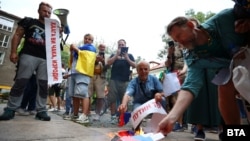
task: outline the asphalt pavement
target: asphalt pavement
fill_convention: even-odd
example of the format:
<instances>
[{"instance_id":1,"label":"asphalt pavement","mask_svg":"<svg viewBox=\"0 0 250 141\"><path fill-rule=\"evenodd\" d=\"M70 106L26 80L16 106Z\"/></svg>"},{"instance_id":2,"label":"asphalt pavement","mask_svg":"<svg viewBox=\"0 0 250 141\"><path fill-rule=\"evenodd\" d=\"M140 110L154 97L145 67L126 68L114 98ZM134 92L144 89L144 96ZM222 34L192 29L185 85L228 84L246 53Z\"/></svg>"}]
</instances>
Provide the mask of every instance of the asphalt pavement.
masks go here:
<instances>
[{"instance_id":1,"label":"asphalt pavement","mask_svg":"<svg viewBox=\"0 0 250 141\"><path fill-rule=\"evenodd\" d=\"M47 112L51 117L51 121L45 121L35 120L34 115L26 116L21 116L17 114L15 115L14 119L7 121L0 121L0 141L111 141L117 133L118 131L125 130L131 130L132 126L130 123L122 127L119 127L108 122L110 118L109 113L105 114L101 117L100 121L91 121L91 124L83 125L70 120L65 120L62 118L63 110L58 112ZM182 132L172 132L160 141L194 141L194 134L190 134L190 128ZM218 141L218 134L206 131L206 141ZM0 103L0 114L3 114L3 109L6 105L6 103Z\"/></svg>"}]
</instances>

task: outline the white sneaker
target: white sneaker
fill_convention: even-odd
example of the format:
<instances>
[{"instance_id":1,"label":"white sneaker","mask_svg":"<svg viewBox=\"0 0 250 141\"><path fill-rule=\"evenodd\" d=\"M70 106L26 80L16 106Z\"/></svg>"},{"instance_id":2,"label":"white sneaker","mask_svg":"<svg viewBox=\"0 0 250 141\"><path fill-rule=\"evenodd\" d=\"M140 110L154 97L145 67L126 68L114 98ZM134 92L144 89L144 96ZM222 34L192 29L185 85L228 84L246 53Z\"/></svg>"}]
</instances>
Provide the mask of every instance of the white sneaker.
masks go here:
<instances>
[{"instance_id":1,"label":"white sneaker","mask_svg":"<svg viewBox=\"0 0 250 141\"><path fill-rule=\"evenodd\" d=\"M82 114L77 118L76 117L75 121L81 121L83 114Z\"/></svg>"},{"instance_id":2,"label":"white sneaker","mask_svg":"<svg viewBox=\"0 0 250 141\"><path fill-rule=\"evenodd\" d=\"M85 114L81 114L80 117L75 121L78 123L83 123L81 124L88 123L89 123L89 119Z\"/></svg>"},{"instance_id":3,"label":"white sneaker","mask_svg":"<svg viewBox=\"0 0 250 141\"><path fill-rule=\"evenodd\" d=\"M19 108L15 111L19 114L18 115L22 116L26 116L30 115L29 112L28 112L25 110L21 108Z\"/></svg>"},{"instance_id":4,"label":"white sneaker","mask_svg":"<svg viewBox=\"0 0 250 141\"><path fill-rule=\"evenodd\" d=\"M54 112L58 110L56 108L52 108L47 111L52 112Z\"/></svg>"}]
</instances>

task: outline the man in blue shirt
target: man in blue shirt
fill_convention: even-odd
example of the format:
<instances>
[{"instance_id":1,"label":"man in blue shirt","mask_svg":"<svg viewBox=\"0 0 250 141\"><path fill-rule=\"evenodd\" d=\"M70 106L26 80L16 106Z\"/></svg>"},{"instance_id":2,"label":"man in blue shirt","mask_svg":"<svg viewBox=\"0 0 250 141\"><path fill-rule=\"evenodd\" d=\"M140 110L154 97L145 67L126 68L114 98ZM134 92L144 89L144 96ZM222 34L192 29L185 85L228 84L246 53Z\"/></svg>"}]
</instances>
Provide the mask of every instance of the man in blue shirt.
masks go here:
<instances>
[{"instance_id":1,"label":"man in blue shirt","mask_svg":"<svg viewBox=\"0 0 250 141\"><path fill-rule=\"evenodd\" d=\"M154 76L149 74L150 68L150 67L149 63L145 61L142 61L137 64L136 68L138 75L138 76L130 81L127 88L123 98L122 103L118 108L118 111L122 113L127 111L127 106L129 101L132 96L133 98L133 109L137 108L138 107L143 104L149 100L153 99L154 97L157 102L162 102L164 96L163 89L161 82L159 81L157 77ZM167 105L164 105L164 109L166 106Z\"/></svg>"}]
</instances>

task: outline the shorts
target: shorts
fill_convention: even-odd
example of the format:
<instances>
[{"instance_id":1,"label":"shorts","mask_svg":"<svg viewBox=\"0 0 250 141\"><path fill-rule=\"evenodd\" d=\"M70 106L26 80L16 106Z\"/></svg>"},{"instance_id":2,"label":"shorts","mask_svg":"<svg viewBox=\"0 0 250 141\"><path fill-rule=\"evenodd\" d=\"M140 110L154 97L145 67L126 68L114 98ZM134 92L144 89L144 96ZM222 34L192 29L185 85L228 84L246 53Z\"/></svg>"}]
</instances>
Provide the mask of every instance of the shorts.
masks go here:
<instances>
[{"instance_id":1,"label":"shorts","mask_svg":"<svg viewBox=\"0 0 250 141\"><path fill-rule=\"evenodd\" d=\"M87 98L89 97L88 90L88 85L90 81L90 77L86 75L82 74L81 74L75 73L77 74L71 74L71 77L69 79L69 96L72 97L83 98Z\"/></svg>"},{"instance_id":2,"label":"shorts","mask_svg":"<svg viewBox=\"0 0 250 141\"><path fill-rule=\"evenodd\" d=\"M122 101L123 97L127 87L128 83L127 81L120 81L114 80L110 80L109 87L108 101L112 103L116 103L115 102L119 105Z\"/></svg>"},{"instance_id":3,"label":"shorts","mask_svg":"<svg viewBox=\"0 0 250 141\"><path fill-rule=\"evenodd\" d=\"M96 94L96 98L104 98L105 96L105 92L106 80L99 75L94 75L90 80L90 82L88 88L89 96L91 97L95 94Z\"/></svg>"},{"instance_id":4,"label":"shorts","mask_svg":"<svg viewBox=\"0 0 250 141\"><path fill-rule=\"evenodd\" d=\"M60 96L61 88L59 86L59 84L54 84L50 87L49 88L49 96L54 96L54 94L57 98L58 97Z\"/></svg>"}]
</instances>

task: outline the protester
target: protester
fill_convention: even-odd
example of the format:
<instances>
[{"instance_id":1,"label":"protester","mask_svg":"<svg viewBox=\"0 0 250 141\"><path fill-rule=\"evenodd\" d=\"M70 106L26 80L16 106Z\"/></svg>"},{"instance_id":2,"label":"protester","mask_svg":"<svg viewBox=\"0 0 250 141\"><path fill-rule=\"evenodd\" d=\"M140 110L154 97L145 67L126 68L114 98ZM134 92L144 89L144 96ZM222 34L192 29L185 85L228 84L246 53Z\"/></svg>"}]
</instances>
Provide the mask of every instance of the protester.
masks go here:
<instances>
[{"instance_id":1,"label":"protester","mask_svg":"<svg viewBox=\"0 0 250 141\"><path fill-rule=\"evenodd\" d=\"M47 111L53 112L62 110L61 109L61 95L60 97L61 93L61 88L59 87L60 83L55 83L57 84L50 85L48 91L49 98L51 105L50 109Z\"/></svg>"},{"instance_id":2,"label":"protester","mask_svg":"<svg viewBox=\"0 0 250 141\"><path fill-rule=\"evenodd\" d=\"M27 85L24 91L23 97L22 100L21 105L16 111L19 115L23 116L34 115L36 114L36 102L37 90L36 73L34 72ZM23 47L25 39L23 38L22 38L19 45L18 46L17 50L18 54L19 55ZM18 70L18 62L16 66ZM16 75L14 79L15 81L16 77Z\"/></svg>"},{"instance_id":3,"label":"protester","mask_svg":"<svg viewBox=\"0 0 250 141\"><path fill-rule=\"evenodd\" d=\"M96 94L95 103L95 113L97 113L93 116L93 120L95 120L99 121L100 119L100 113L104 104L105 91L105 87L107 83L106 80L106 72L109 66L107 65L107 61L105 61L105 50L106 46L104 44L100 44L98 47L98 53L96 56L95 66L94 71L94 75L91 79L90 81L88 90L90 98L93 97L94 94Z\"/></svg>"},{"instance_id":4,"label":"protester","mask_svg":"<svg viewBox=\"0 0 250 141\"><path fill-rule=\"evenodd\" d=\"M71 72L71 69L69 68L67 68L64 75L63 74L63 78L66 82L64 90L65 107L65 113L63 115L63 119L67 120L70 119L71 119L71 113L73 113L73 109L72 100L71 96L69 96L69 84Z\"/></svg>"},{"instance_id":5,"label":"protester","mask_svg":"<svg viewBox=\"0 0 250 141\"><path fill-rule=\"evenodd\" d=\"M50 85L49 86L48 92L50 103L51 103L50 108L48 111L53 112L57 112L61 110L62 100L63 91L62 84L63 80L61 83L57 83ZM65 64L62 64L62 75L63 77L65 72L64 65Z\"/></svg>"},{"instance_id":6,"label":"protester","mask_svg":"<svg viewBox=\"0 0 250 141\"><path fill-rule=\"evenodd\" d=\"M197 27L186 17L178 17L171 21L167 28L167 32L174 40L182 45L188 51L184 54L188 69L187 76L183 85L181 89L178 94L178 97L176 103L173 108L169 113L159 124L159 130L165 134L169 133L172 129L174 124L187 108L195 97L197 97L197 95L204 84L203 82L205 74L204 72L204 68L208 68L220 70L222 68L228 69L233 52L237 47L245 44L246 35L235 33L234 28L234 24L235 16L232 9L225 9L209 19L209 20ZM234 88L231 80L228 83L222 86L232 90L231 93L222 93L219 90L219 103L222 103L228 105L227 109L220 108L221 114L223 110L229 112L224 115L222 113L223 118L227 124L240 124L239 110L236 103L235 97L235 93ZM221 98L221 95L227 95L227 97Z\"/></svg>"},{"instance_id":7,"label":"protester","mask_svg":"<svg viewBox=\"0 0 250 141\"><path fill-rule=\"evenodd\" d=\"M84 37L83 41L84 45L79 47L76 47L76 45L71 44L70 48L71 54L70 53L71 72L69 86L69 94L73 99L73 120L76 120L76 122L81 123L89 123L88 113L89 111L89 103L90 103L88 91L88 86L91 78L94 74L95 55L96 51L95 47L92 45L93 41L93 36L90 34L85 34ZM79 110L80 106L80 102L82 105L82 114L78 117Z\"/></svg>"},{"instance_id":8,"label":"protester","mask_svg":"<svg viewBox=\"0 0 250 141\"><path fill-rule=\"evenodd\" d=\"M185 73L179 73L184 67L183 51L181 47L172 41L169 41L168 44L169 45L168 49L168 53L167 58L165 62L166 69L165 73L177 73L180 84L182 85L184 81L185 77ZM185 121L185 112L178 120L175 124L173 130L174 131L184 131L184 129L187 129L187 125ZM167 102L169 107L167 107L168 111L169 112L175 103L178 96L178 92L175 92L166 98L168 102ZM161 80L164 81L164 74L161 74Z\"/></svg>"},{"instance_id":9,"label":"protester","mask_svg":"<svg viewBox=\"0 0 250 141\"><path fill-rule=\"evenodd\" d=\"M115 54L112 54L108 60L108 65L112 66L111 69L111 77L109 83L109 89L108 100L111 106L110 108L111 110L111 118L110 123L115 124L119 123L118 122L117 117L118 116L116 112L117 107L121 102L127 86L129 81L130 75L130 70L131 66L133 69L135 66L135 60L132 54L128 53L128 50L123 52L123 49L126 49L126 42L124 39L120 39L119 41L118 39L118 48Z\"/></svg>"},{"instance_id":10,"label":"protester","mask_svg":"<svg viewBox=\"0 0 250 141\"><path fill-rule=\"evenodd\" d=\"M132 79L129 83L126 89L125 93L123 97L122 102L119 106L118 109L119 112L126 112L128 107L128 103L131 99L133 96L133 109L135 109L148 101L154 98L155 98L156 102L160 102L165 101L162 85L158 78L154 76L149 74L150 70L150 66L148 62L144 61L140 61L137 65L136 68L138 75L138 76ZM166 104L162 106L166 106Z\"/></svg>"},{"instance_id":11,"label":"protester","mask_svg":"<svg viewBox=\"0 0 250 141\"><path fill-rule=\"evenodd\" d=\"M36 107L37 113L35 117L40 120L46 121L50 121L51 117L47 115L46 107L47 97L47 69L46 60L45 37L45 31L44 18L50 18L52 9L51 5L47 3L41 2L38 9L39 18L35 19L27 17L23 18L19 23L18 21L18 26L12 39L10 59L11 62L16 63L18 62L19 64L16 77L15 82L11 89L9 98L6 109L4 107L4 113L0 116L0 120L9 120L15 117L15 110L20 107L23 95L24 90L32 75L36 70L37 79L38 91L36 103ZM23 48L21 51L20 57L18 57L17 48L23 36L25 39ZM32 36L37 31L39 31L39 36Z\"/></svg>"},{"instance_id":12,"label":"protester","mask_svg":"<svg viewBox=\"0 0 250 141\"><path fill-rule=\"evenodd\" d=\"M158 78L154 76L149 74L150 70L150 65L148 62L144 61L140 61L136 66L136 71L137 69L138 76L132 79L129 83L127 87L121 103L118 107L118 112L122 113L127 112L128 108L128 104L131 99L133 99L133 110L142 105L148 101L154 98L156 102L160 102L161 103L163 108L165 109L166 105L166 101L164 95L162 85ZM139 130L140 128L140 123L135 129L135 131Z\"/></svg>"}]
</instances>

